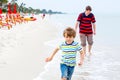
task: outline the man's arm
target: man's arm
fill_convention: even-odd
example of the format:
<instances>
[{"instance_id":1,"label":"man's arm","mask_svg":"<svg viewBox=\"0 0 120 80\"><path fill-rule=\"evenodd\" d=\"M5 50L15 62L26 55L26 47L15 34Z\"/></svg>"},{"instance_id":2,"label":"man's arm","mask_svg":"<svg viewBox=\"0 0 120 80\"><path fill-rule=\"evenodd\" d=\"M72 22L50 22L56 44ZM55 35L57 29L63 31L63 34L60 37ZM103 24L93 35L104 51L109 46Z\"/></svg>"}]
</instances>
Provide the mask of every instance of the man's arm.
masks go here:
<instances>
[{"instance_id":1,"label":"man's arm","mask_svg":"<svg viewBox=\"0 0 120 80\"><path fill-rule=\"evenodd\" d=\"M79 24L78 20L75 25L75 30L77 33L77 28Z\"/></svg>"},{"instance_id":2,"label":"man's arm","mask_svg":"<svg viewBox=\"0 0 120 80\"><path fill-rule=\"evenodd\" d=\"M95 23L91 24L93 25L93 34L96 35L96 24Z\"/></svg>"}]
</instances>

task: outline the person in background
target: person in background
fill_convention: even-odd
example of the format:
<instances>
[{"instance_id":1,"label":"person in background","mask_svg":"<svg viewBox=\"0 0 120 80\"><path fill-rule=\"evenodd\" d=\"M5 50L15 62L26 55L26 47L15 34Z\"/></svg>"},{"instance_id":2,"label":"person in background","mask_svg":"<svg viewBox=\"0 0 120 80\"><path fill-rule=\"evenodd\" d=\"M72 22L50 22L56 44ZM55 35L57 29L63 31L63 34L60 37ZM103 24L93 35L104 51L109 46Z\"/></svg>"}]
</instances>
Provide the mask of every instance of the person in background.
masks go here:
<instances>
[{"instance_id":1,"label":"person in background","mask_svg":"<svg viewBox=\"0 0 120 80\"><path fill-rule=\"evenodd\" d=\"M42 14L42 19L46 18L45 17L45 13Z\"/></svg>"},{"instance_id":2,"label":"person in background","mask_svg":"<svg viewBox=\"0 0 120 80\"><path fill-rule=\"evenodd\" d=\"M75 25L75 30L76 32L79 25L79 31L81 43L83 49L85 54L86 54L86 40L88 43L88 52L90 56L91 54L91 50L93 43L93 33L95 36L96 32L96 26L95 21L96 23L95 17L93 13L91 13L92 9L91 6L86 6L85 12L79 14L79 15L77 19L77 21Z\"/></svg>"}]
</instances>

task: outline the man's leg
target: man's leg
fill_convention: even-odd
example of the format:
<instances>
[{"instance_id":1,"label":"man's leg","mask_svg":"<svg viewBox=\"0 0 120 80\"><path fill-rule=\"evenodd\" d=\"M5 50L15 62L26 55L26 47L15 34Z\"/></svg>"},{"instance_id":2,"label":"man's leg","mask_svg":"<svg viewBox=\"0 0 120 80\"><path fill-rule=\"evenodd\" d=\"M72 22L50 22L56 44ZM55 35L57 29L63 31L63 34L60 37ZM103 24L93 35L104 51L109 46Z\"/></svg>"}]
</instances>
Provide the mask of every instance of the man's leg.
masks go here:
<instances>
[{"instance_id":1,"label":"man's leg","mask_svg":"<svg viewBox=\"0 0 120 80\"><path fill-rule=\"evenodd\" d=\"M86 34L80 34L81 45L85 55L86 55Z\"/></svg>"},{"instance_id":2,"label":"man's leg","mask_svg":"<svg viewBox=\"0 0 120 80\"><path fill-rule=\"evenodd\" d=\"M86 46L85 46L81 48L83 49L84 52L85 57L86 55Z\"/></svg>"},{"instance_id":3,"label":"man's leg","mask_svg":"<svg viewBox=\"0 0 120 80\"><path fill-rule=\"evenodd\" d=\"M89 55L93 54L91 53L92 45L88 45L88 51Z\"/></svg>"},{"instance_id":4,"label":"man's leg","mask_svg":"<svg viewBox=\"0 0 120 80\"><path fill-rule=\"evenodd\" d=\"M93 43L93 35L91 34L89 35L87 35L88 47L88 51L89 55L91 55L91 51Z\"/></svg>"}]
</instances>

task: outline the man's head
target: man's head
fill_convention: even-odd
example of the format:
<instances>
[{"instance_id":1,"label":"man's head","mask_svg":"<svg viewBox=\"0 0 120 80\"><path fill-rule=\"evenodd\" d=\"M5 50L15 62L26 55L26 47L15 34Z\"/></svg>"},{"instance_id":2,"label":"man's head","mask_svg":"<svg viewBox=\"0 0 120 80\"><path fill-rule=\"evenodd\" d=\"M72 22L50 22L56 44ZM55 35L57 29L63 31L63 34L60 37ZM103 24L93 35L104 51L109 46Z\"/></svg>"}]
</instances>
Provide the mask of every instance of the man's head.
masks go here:
<instances>
[{"instance_id":1,"label":"man's head","mask_svg":"<svg viewBox=\"0 0 120 80\"><path fill-rule=\"evenodd\" d=\"M85 12L87 13L85 14L90 14L92 10L91 6L86 6Z\"/></svg>"},{"instance_id":2,"label":"man's head","mask_svg":"<svg viewBox=\"0 0 120 80\"><path fill-rule=\"evenodd\" d=\"M89 11L87 10L91 11L92 11L92 10L91 6L86 6L86 11Z\"/></svg>"}]
</instances>

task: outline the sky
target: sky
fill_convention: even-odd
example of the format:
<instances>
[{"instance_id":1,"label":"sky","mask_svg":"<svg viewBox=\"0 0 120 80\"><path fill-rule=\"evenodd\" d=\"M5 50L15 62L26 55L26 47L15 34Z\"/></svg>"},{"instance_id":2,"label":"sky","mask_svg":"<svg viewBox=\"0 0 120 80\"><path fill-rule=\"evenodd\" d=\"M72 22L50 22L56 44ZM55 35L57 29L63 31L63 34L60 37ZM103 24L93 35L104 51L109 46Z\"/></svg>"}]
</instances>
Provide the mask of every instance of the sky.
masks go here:
<instances>
[{"instance_id":1,"label":"sky","mask_svg":"<svg viewBox=\"0 0 120 80\"><path fill-rule=\"evenodd\" d=\"M84 11L86 6L89 5L92 7L93 11L93 12L100 13L118 13L119 15L120 11L120 4L119 6L120 0L18 0L18 2L19 4L23 2L23 3L27 4L24 6L28 7L37 8L42 10L43 9L49 10L50 9L54 11L58 11L70 13L78 13ZM12 0L8 0L10 1Z\"/></svg>"}]
</instances>

